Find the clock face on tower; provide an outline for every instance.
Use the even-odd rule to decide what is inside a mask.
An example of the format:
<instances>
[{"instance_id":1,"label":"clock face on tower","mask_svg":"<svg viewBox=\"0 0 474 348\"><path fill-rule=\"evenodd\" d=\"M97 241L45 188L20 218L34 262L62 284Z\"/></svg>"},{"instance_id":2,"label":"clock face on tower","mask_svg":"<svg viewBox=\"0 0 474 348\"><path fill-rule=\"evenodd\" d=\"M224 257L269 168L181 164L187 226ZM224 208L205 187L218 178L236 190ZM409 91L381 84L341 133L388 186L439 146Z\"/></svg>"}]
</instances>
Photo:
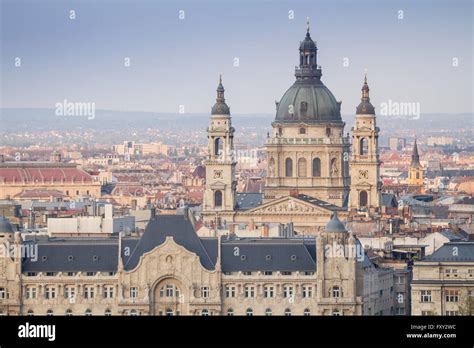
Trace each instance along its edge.
<instances>
[{"instance_id":1,"label":"clock face on tower","mask_svg":"<svg viewBox=\"0 0 474 348\"><path fill-rule=\"evenodd\" d=\"M368 179L369 176L368 171L369 170L359 170L359 178L362 179Z\"/></svg>"},{"instance_id":2,"label":"clock face on tower","mask_svg":"<svg viewBox=\"0 0 474 348\"><path fill-rule=\"evenodd\" d=\"M222 179L223 177L223 171L221 170L214 170L214 178L217 179Z\"/></svg>"}]
</instances>

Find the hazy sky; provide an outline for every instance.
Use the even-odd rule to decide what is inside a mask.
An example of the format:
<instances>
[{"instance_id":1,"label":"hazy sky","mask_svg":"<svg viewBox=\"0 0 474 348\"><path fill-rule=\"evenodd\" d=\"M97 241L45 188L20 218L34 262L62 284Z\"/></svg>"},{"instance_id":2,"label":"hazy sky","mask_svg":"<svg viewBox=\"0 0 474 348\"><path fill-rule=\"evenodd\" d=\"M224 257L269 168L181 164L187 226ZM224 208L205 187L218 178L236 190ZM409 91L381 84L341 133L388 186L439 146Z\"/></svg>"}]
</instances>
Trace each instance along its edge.
<instances>
[{"instance_id":1,"label":"hazy sky","mask_svg":"<svg viewBox=\"0 0 474 348\"><path fill-rule=\"evenodd\" d=\"M219 73L223 74L226 97L232 113L275 113L275 104L294 81L294 68L298 61L298 43L304 39L307 15L311 18L311 34L318 46L318 61L323 70L323 81L342 103L342 113L353 114L359 101L364 69L368 69L372 100L378 111L382 102L420 102L421 112L445 112L460 113L473 111L473 0L347 1L155 1L67 0L45 1L1 0L1 107L30 107L53 108L59 101L95 102L98 109L168 112L177 112L182 104L189 113L208 113L214 102ZM126 56L130 58L131 67L123 67ZM15 67L15 57L21 58L21 67ZM75 10L76 19L69 19L70 10ZM343 67L344 58L349 58L349 67ZM180 10L184 11L185 19L179 19ZM239 67L234 66L234 58L239 58ZM289 19L289 11L294 11L294 19ZM454 57L460 65L453 68ZM399 19L399 10L403 10L403 19Z\"/></svg>"}]
</instances>

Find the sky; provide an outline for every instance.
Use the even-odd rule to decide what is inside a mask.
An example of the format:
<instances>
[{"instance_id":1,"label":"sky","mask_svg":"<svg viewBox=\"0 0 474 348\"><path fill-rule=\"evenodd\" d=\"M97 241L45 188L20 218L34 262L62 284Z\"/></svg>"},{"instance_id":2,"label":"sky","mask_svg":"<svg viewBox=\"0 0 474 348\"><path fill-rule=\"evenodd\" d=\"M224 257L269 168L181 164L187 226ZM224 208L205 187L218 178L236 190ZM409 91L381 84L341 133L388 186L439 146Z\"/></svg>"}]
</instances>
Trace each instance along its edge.
<instances>
[{"instance_id":1,"label":"sky","mask_svg":"<svg viewBox=\"0 0 474 348\"><path fill-rule=\"evenodd\" d=\"M274 114L275 104L294 81L294 68L298 63L298 43L305 38L306 18L310 17L311 35L318 45L318 62L322 67L324 83L342 103L342 114L353 114L359 102L364 73L367 69L372 102L379 111L381 104L390 102L418 102L422 113L473 113L473 4L471 0L402 0L246 1L222 1L80 0L0 0L1 6L1 75L0 106L4 108L53 108L62 101L95 103L97 109L178 113L180 109L187 113L209 113L215 99L219 74L223 75L226 98L233 114ZM76 18L70 19L72 9ZM128 57L130 64L124 67Z\"/></svg>"}]
</instances>

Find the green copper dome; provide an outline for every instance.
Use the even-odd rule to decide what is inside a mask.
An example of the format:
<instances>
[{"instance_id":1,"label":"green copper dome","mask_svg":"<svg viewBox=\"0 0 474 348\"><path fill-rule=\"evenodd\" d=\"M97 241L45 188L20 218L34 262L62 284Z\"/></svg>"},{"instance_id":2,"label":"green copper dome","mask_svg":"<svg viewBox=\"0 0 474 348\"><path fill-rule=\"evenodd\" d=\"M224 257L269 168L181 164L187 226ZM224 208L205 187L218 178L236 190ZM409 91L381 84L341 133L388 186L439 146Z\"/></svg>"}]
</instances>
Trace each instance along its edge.
<instances>
[{"instance_id":1,"label":"green copper dome","mask_svg":"<svg viewBox=\"0 0 474 348\"><path fill-rule=\"evenodd\" d=\"M275 122L299 123L300 122L311 123L342 122L340 111L340 102L336 101L334 96L321 80L322 73L321 67L317 65L317 47L315 43L311 38L308 27L306 37L300 44L299 51L299 65L295 71L296 81L286 92L277 104L277 109Z\"/></svg>"}]
</instances>

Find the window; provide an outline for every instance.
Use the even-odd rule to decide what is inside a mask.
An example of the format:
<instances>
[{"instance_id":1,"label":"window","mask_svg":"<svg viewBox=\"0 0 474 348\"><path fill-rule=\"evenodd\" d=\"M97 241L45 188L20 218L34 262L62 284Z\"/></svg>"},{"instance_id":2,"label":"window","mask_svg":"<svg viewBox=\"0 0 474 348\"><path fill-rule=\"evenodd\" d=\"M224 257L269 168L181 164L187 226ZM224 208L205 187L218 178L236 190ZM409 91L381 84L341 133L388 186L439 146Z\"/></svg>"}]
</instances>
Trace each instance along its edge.
<instances>
[{"instance_id":1,"label":"window","mask_svg":"<svg viewBox=\"0 0 474 348\"><path fill-rule=\"evenodd\" d=\"M56 298L56 288L51 286L47 286L45 289L45 298L48 299L52 299Z\"/></svg>"},{"instance_id":2,"label":"window","mask_svg":"<svg viewBox=\"0 0 474 348\"><path fill-rule=\"evenodd\" d=\"M26 295L25 293L26 299L36 299L36 287L32 287L30 286L26 288Z\"/></svg>"},{"instance_id":3,"label":"window","mask_svg":"<svg viewBox=\"0 0 474 348\"><path fill-rule=\"evenodd\" d=\"M292 177L293 175L293 163L291 158L286 158L285 163L285 176L288 177Z\"/></svg>"},{"instance_id":4,"label":"window","mask_svg":"<svg viewBox=\"0 0 474 348\"><path fill-rule=\"evenodd\" d=\"M46 316L53 316L54 314L52 309L48 309L46 313Z\"/></svg>"},{"instance_id":5,"label":"window","mask_svg":"<svg viewBox=\"0 0 474 348\"><path fill-rule=\"evenodd\" d=\"M219 137L215 139L214 144L214 155L221 155L222 153L223 146L223 142L221 138L220 139Z\"/></svg>"},{"instance_id":6,"label":"window","mask_svg":"<svg viewBox=\"0 0 474 348\"><path fill-rule=\"evenodd\" d=\"M330 137L331 133L331 128L327 127L326 130L326 136L329 137Z\"/></svg>"},{"instance_id":7,"label":"window","mask_svg":"<svg viewBox=\"0 0 474 348\"><path fill-rule=\"evenodd\" d=\"M299 130L299 134L306 134L306 128L302 127L300 127Z\"/></svg>"},{"instance_id":8,"label":"window","mask_svg":"<svg viewBox=\"0 0 474 348\"><path fill-rule=\"evenodd\" d=\"M227 311L227 316L234 316L234 310L231 308L230 307Z\"/></svg>"},{"instance_id":9,"label":"window","mask_svg":"<svg viewBox=\"0 0 474 348\"><path fill-rule=\"evenodd\" d=\"M446 277L458 277L457 269L446 269L445 272Z\"/></svg>"},{"instance_id":10,"label":"window","mask_svg":"<svg viewBox=\"0 0 474 348\"><path fill-rule=\"evenodd\" d=\"M242 272L242 274L246 276L251 276L252 274L252 272L246 271ZM242 260L246 259L244 258L246 257L243 258L241 257ZM244 256L246 255L241 255Z\"/></svg>"},{"instance_id":11,"label":"window","mask_svg":"<svg viewBox=\"0 0 474 348\"><path fill-rule=\"evenodd\" d=\"M201 287L201 297L204 298L209 298L209 296L210 292L209 287Z\"/></svg>"},{"instance_id":12,"label":"window","mask_svg":"<svg viewBox=\"0 0 474 348\"><path fill-rule=\"evenodd\" d=\"M459 312L457 311L446 311L446 316L458 316L459 314Z\"/></svg>"},{"instance_id":13,"label":"window","mask_svg":"<svg viewBox=\"0 0 474 348\"><path fill-rule=\"evenodd\" d=\"M423 290L420 292L421 294L420 302L431 302L431 291L429 290Z\"/></svg>"},{"instance_id":14,"label":"window","mask_svg":"<svg viewBox=\"0 0 474 348\"><path fill-rule=\"evenodd\" d=\"M92 286L85 286L84 289L84 298L86 299L90 299L94 298L94 287Z\"/></svg>"},{"instance_id":15,"label":"window","mask_svg":"<svg viewBox=\"0 0 474 348\"><path fill-rule=\"evenodd\" d=\"M283 272L282 270L281 275L290 276L292 275L292 272L284 271Z\"/></svg>"},{"instance_id":16,"label":"window","mask_svg":"<svg viewBox=\"0 0 474 348\"><path fill-rule=\"evenodd\" d=\"M265 271L264 270L263 275L268 276L274 275L273 274L273 272L271 271Z\"/></svg>"},{"instance_id":17,"label":"window","mask_svg":"<svg viewBox=\"0 0 474 348\"><path fill-rule=\"evenodd\" d=\"M293 297L293 288L294 287L286 285L288 286L284 286L283 289L284 296L285 298L289 298Z\"/></svg>"},{"instance_id":18,"label":"window","mask_svg":"<svg viewBox=\"0 0 474 348\"><path fill-rule=\"evenodd\" d=\"M229 298L234 298L236 293L236 289L235 286L226 286L225 291L226 297Z\"/></svg>"},{"instance_id":19,"label":"window","mask_svg":"<svg viewBox=\"0 0 474 348\"><path fill-rule=\"evenodd\" d=\"M474 277L474 269L469 269L468 272L469 277Z\"/></svg>"},{"instance_id":20,"label":"window","mask_svg":"<svg viewBox=\"0 0 474 348\"><path fill-rule=\"evenodd\" d=\"M333 309L332 314L334 316L342 316L342 311L341 311L338 309Z\"/></svg>"},{"instance_id":21,"label":"window","mask_svg":"<svg viewBox=\"0 0 474 348\"><path fill-rule=\"evenodd\" d=\"M70 277L77 275L76 274L76 272L67 272L67 276Z\"/></svg>"},{"instance_id":22,"label":"window","mask_svg":"<svg viewBox=\"0 0 474 348\"><path fill-rule=\"evenodd\" d=\"M360 141L360 150L359 154L362 156L367 155L368 153L368 140L366 138L362 138Z\"/></svg>"},{"instance_id":23,"label":"window","mask_svg":"<svg viewBox=\"0 0 474 348\"><path fill-rule=\"evenodd\" d=\"M405 284L405 277L403 276L396 276L396 284Z\"/></svg>"},{"instance_id":24,"label":"window","mask_svg":"<svg viewBox=\"0 0 474 348\"><path fill-rule=\"evenodd\" d=\"M46 272L46 274L44 274L48 277L52 277L57 275L56 274L55 272Z\"/></svg>"},{"instance_id":25,"label":"window","mask_svg":"<svg viewBox=\"0 0 474 348\"><path fill-rule=\"evenodd\" d=\"M267 308L265 311L265 315L268 316L272 316L272 309L271 308Z\"/></svg>"},{"instance_id":26,"label":"window","mask_svg":"<svg viewBox=\"0 0 474 348\"><path fill-rule=\"evenodd\" d=\"M307 171L306 164L306 159L302 158L301 157L298 161L298 177L305 177L307 176L306 169Z\"/></svg>"},{"instance_id":27,"label":"window","mask_svg":"<svg viewBox=\"0 0 474 348\"><path fill-rule=\"evenodd\" d=\"M363 190L359 194L359 206L362 207L366 207L368 203L368 196L367 192Z\"/></svg>"},{"instance_id":28,"label":"window","mask_svg":"<svg viewBox=\"0 0 474 348\"><path fill-rule=\"evenodd\" d=\"M399 307L398 309L397 307L397 310L396 314L399 315L405 315L405 308L403 307Z\"/></svg>"},{"instance_id":29,"label":"window","mask_svg":"<svg viewBox=\"0 0 474 348\"><path fill-rule=\"evenodd\" d=\"M29 277L33 277L37 275L37 273L35 272L27 272L27 276Z\"/></svg>"},{"instance_id":30,"label":"window","mask_svg":"<svg viewBox=\"0 0 474 348\"><path fill-rule=\"evenodd\" d=\"M67 309L69 310L66 310L65 316L72 316L73 314L72 310L71 309Z\"/></svg>"},{"instance_id":31,"label":"window","mask_svg":"<svg viewBox=\"0 0 474 348\"><path fill-rule=\"evenodd\" d=\"M246 310L246 316L253 316L253 309L249 308Z\"/></svg>"},{"instance_id":32,"label":"window","mask_svg":"<svg viewBox=\"0 0 474 348\"><path fill-rule=\"evenodd\" d=\"M255 293L255 289L254 286L246 286L245 289L245 297L248 298L253 298Z\"/></svg>"},{"instance_id":33,"label":"window","mask_svg":"<svg viewBox=\"0 0 474 348\"><path fill-rule=\"evenodd\" d=\"M65 289L65 298L67 299L71 299L75 297L75 287L71 286L66 286Z\"/></svg>"},{"instance_id":34,"label":"window","mask_svg":"<svg viewBox=\"0 0 474 348\"><path fill-rule=\"evenodd\" d=\"M285 308L284 315L287 316L291 316L291 309L287 308L286 310Z\"/></svg>"},{"instance_id":35,"label":"window","mask_svg":"<svg viewBox=\"0 0 474 348\"><path fill-rule=\"evenodd\" d=\"M95 272L86 272L86 276L95 276Z\"/></svg>"},{"instance_id":36,"label":"window","mask_svg":"<svg viewBox=\"0 0 474 348\"><path fill-rule=\"evenodd\" d=\"M85 314L85 316L92 316L92 312L91 309L86 309Z\"/></svg>"},{"instance_id":37,"label":"window","mask_svg":"<svg viewBox=\"0 0 474 348\"><path fill-rule=\"evenodd\" d=\"M0 287L0 299L2 300L7 299L7 292L6 288L2 287Z\"/></svg>"},{"instance_id":38,"label":"window","mask_svg":"<svg viewBox=\"0 0 474 348\"><path fill-rule=\"evenodd\" d=\"M304 309L303 315L306 316L310 316L311 314L311 312L309 308L305 308L307 309Z\"/></svg>"},{"instance_id":39,"label":"window","mask_svg":"<svg viewBox=\"0 0 474 348\"><path fill-rule=\"evenodd\" d=\"M201 312L201 316L209 316L209 311L207 309L203 309Z\"/></svg>"},{"instance_id":40,"label":"window","mask_svg":"<svg viewBox=\"0 0 474 348\"><path fill-rule=\"evenodd\" d=\"M136 287L131 287L130 290L130 296L133 300L134 299L138 298L138 288Z\"/></svg>"},{"instance_id":41,"label":"window","mask_svg":"<svg viewBox=\"0 0 474 348\"><path fill-rule=\"evenodd\" d=\"M312 164L312 176L315 177L320 177L321 175L321 160L318 158L314 158Z\"/></svg>"},{"instance_id":42,"label":"window","mask_svg":"<svg viewBox=\"0 0 474 348\"><path fill-rule=\"evenodd\" d=\"M220 190L216 190L214 194L214 201L215 207L221 207L222 205L222 192Z\"/></svg>"},{"instance_id":43,"label":"window","mask_svg":"<svg viewBox=\"0 0 474 348\"><path fill-rule=\"evenodd\" d=\"M32 310L28 310L27 313L28 316L34 316L34 311Z\"/></svg>"},{"instance_id":44,"label":"window","mask_svg":"<svg viewBox=\"0 0 474 348\"><path fill-rule=\"evenodd\" d=\"M434 312L432 311L422 311L421 314L423 316L430 316L434 315Z\"/></svg>"},{"instance_id":45,"label":"window","mask_svg":"<svg viewBox=\"0 0 474 348\"><path fill-rule=\"evenodd\" d=\"M104 313L104 316L111 316L112 314L110 309L106 309Z\"/></svg>"},{"instance_id":46,"label":"window","mask_svg":"<svg viewBox=\"0 0 474 348\"><path fill-rule=\"evenodd\" d=\"M167 308L165 311L165 315L168 316L173 316L174 314L173 310L171 308Z\"/></svg>"},{"instance_id":47,"label":"window","mask_svg":"<svg viewBox=\"0 0 474 348\"><path fill-rule=\"evenodd\" d=\"M303 298L311 298L313 295L313 287L311 286L303 286L302 289L302 294Z\"/></svg>"},{"instance_id":48,"label":"window","mask_svg":"<svg viewBox=\"0 0 474 348\"><path fill-rule=\"evenodd\" d=\"M180 291L178 287L174 285L170 284L167 284L160 289L160 297L180 297Z\"/></svg>"},{"instance_id":49,"label":"window","mask_svg":"<svg viewBox=\"0 0 474 348\"><path fill-rule=\"evenodd\" d=\"M313 276L314 274L314 272L310 271L307 271L303 272L303 275L306 276Z\"/></svg>"},{"instance_id":50,"label":"window","mask_svg":"<svg viewBox=\"0 0 474 348\"><path fill-rule=\"evenodd\" d=\"M264 297L267 298L273 298L274 296L274 287L269 285L268 286L264 286Z\"/></svg>"},{"instance_id":51,"label":"window","mask_svg":"<svg viewBox=\"0 0 474 348\"><path fill-rule=\"evenodd\" d=\"M458 302L459 300L459 291L457 290L446 290L446 294L445 299L446 297L446 302Z\"/></svg>"},{"instance_id":52,"label":"window","mask_svg":"<svg viewBox=\"0 0 474 348\"><path fill-rule=\"evenodd\" d=\"M333 298L340 298L342 296L342 292L339 286L333 286L331 290L331 294Z\"/></svg>"},{"instance_id":53,"label":"window","mask_svg":"<svg viewBox=\"0 0 474 348\"><path fill-rule=\"evenodd\" d=\"M109 299L113 298L113 287L111 286L107 286L105 287L104 288L104 292L103 294L104 298Z\"/></svg>"}]
</instances>

